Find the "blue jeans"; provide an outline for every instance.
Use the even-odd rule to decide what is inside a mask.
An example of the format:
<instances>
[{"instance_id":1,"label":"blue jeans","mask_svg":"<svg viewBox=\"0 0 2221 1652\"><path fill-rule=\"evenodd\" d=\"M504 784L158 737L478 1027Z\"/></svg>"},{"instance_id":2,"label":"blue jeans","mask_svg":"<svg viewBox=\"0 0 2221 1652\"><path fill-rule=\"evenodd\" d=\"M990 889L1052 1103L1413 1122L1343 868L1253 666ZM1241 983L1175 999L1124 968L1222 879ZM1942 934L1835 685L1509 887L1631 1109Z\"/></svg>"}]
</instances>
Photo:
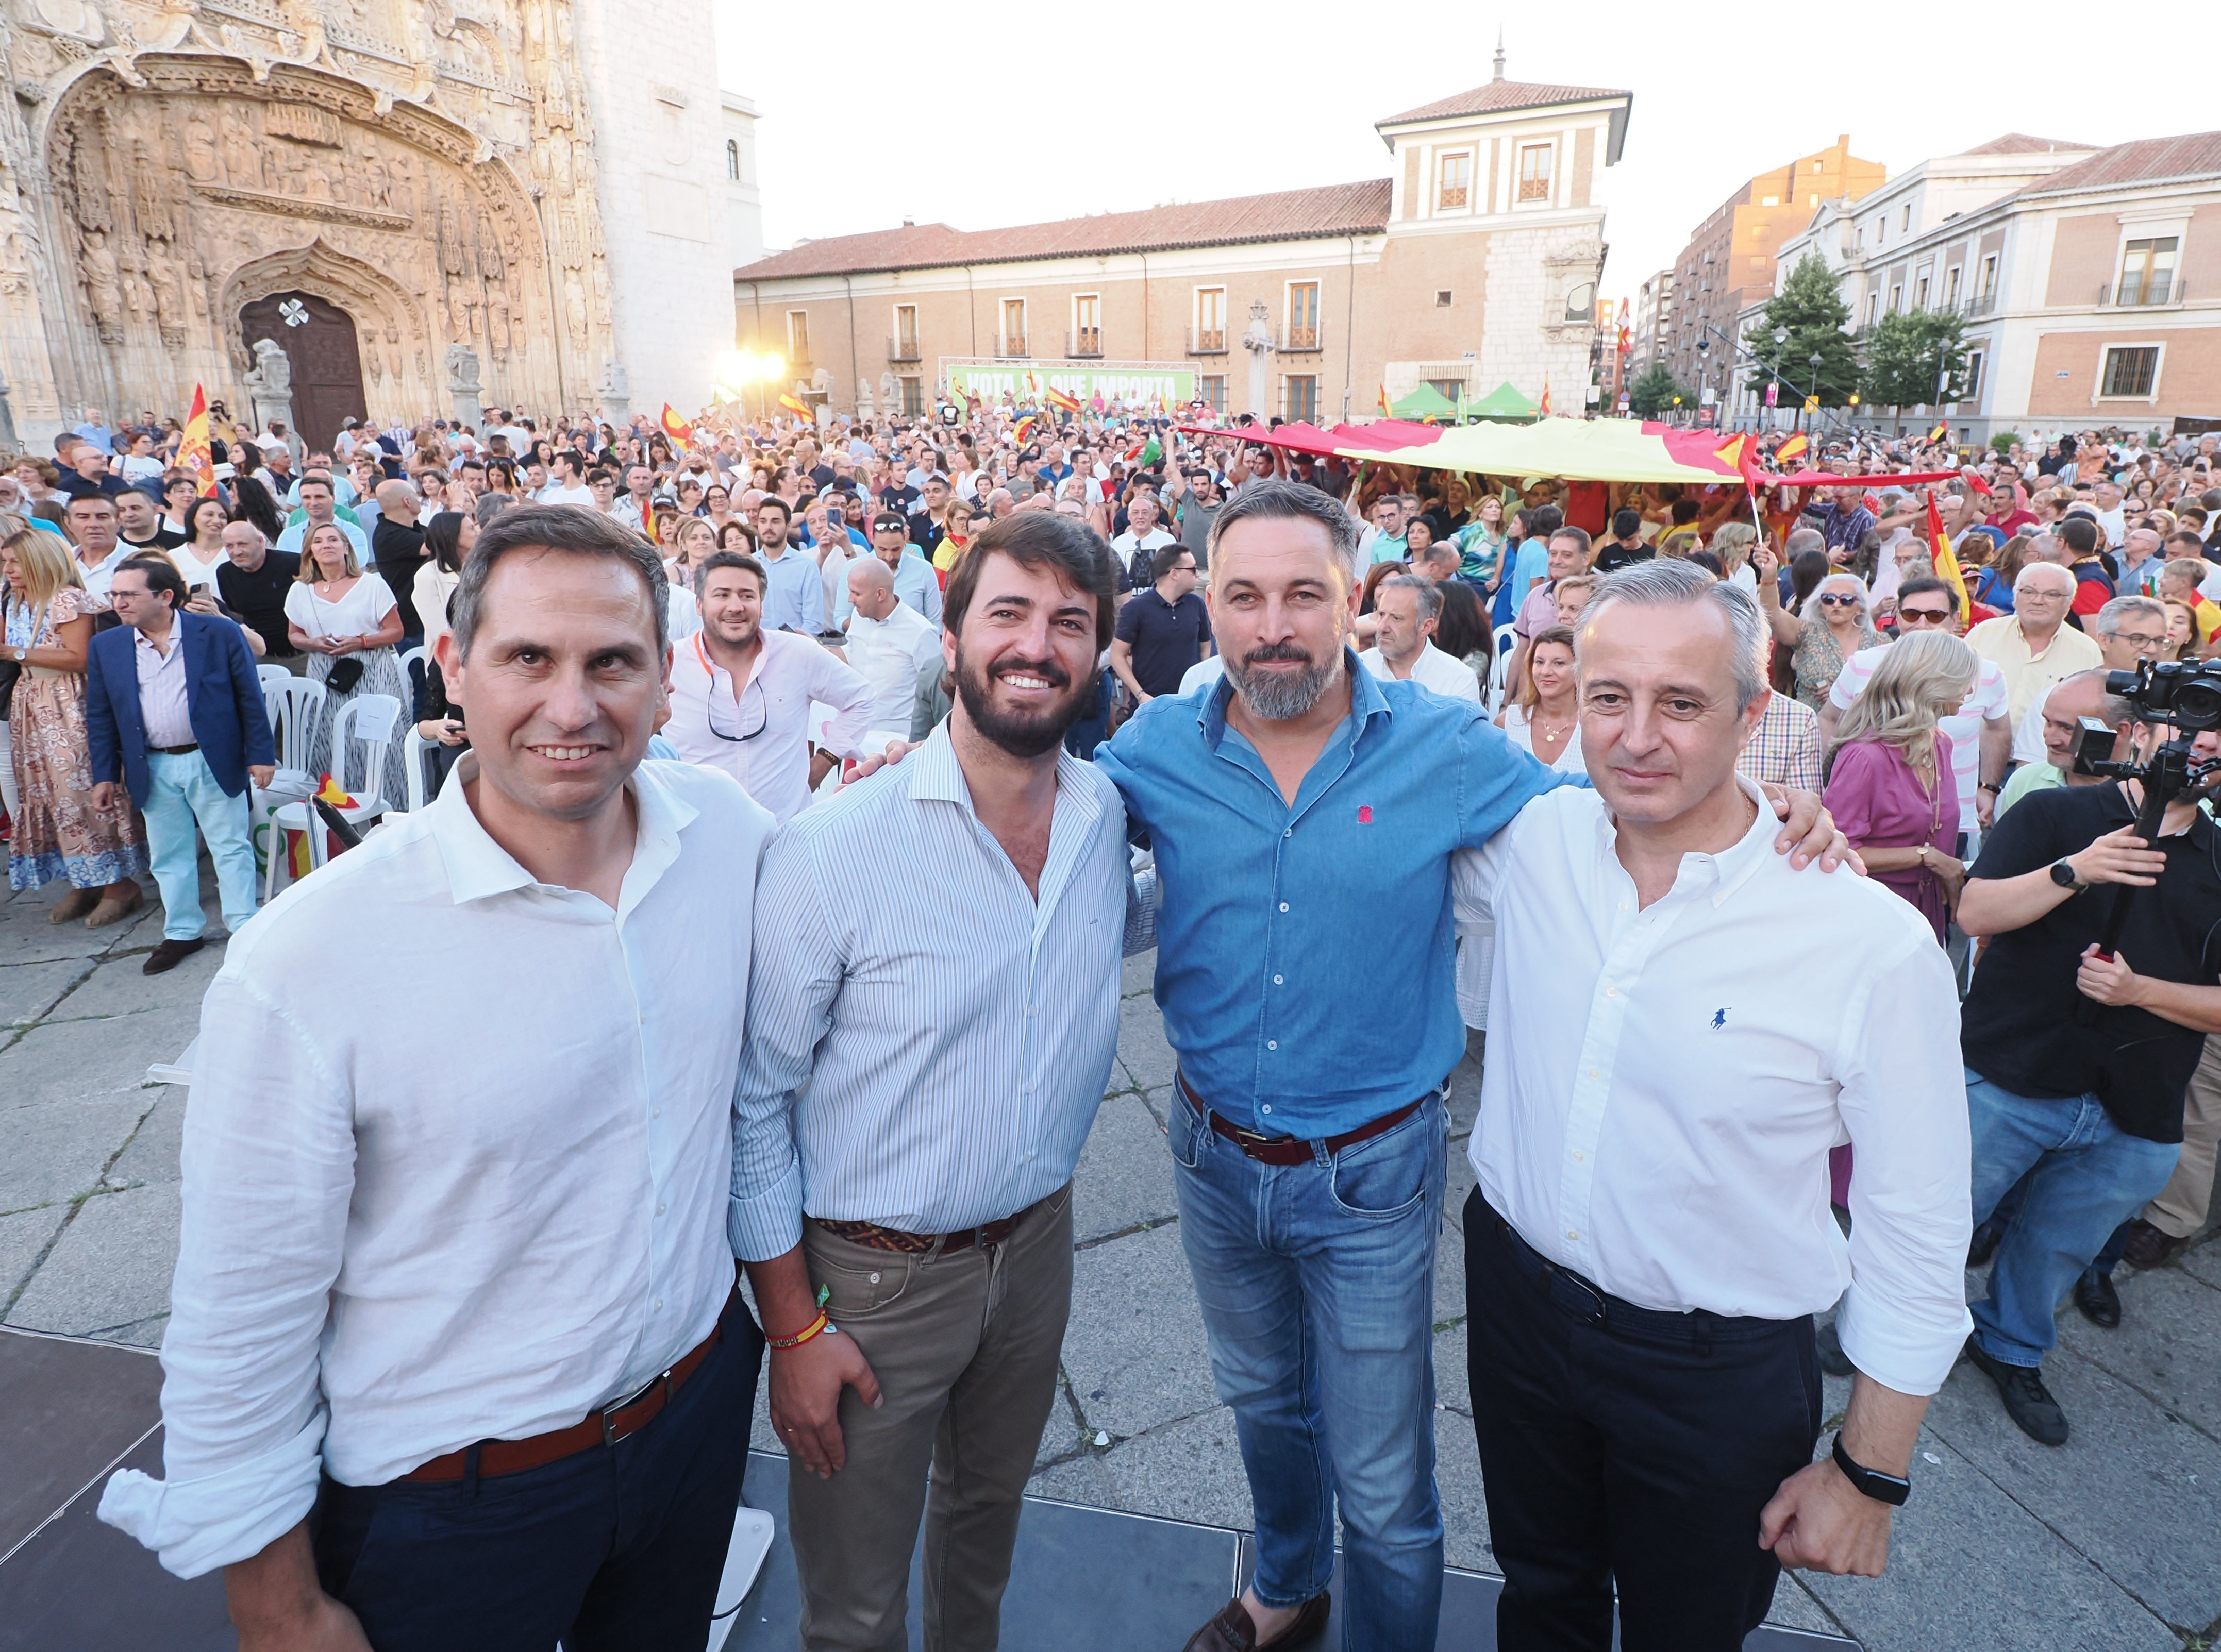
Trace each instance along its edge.
<instances>
[{"instance_id":1,"label":"blue jeans","mask_svg":"<svg viewBox=\"0 0 2221 1652\"><path fill-rule=\"evenodd\" d=\"M1185 1249L1198 1293L1218 1397L1232 1408L1254 1509L1257 1562L1251 1587L1266 1605L1293 1606L1329 1587L1337 1503L1344 1542L1342 1614L1347 1652L1407 1652L1435 1645L1442 1585L1442 1527L1434 1475L1436 1389L1431 1360L1434 1275L1446 1179L1447 1114L1432 1096L1407 1119L1374 1138L1292 1167L1261 1164L1217 1133L1175 1087L1169 1129Z\"/></svg>"},{"instance_id":2,"label":"blue jeans","mask_svg":"<svg viewBox=\"0 0 2221 1652\"><path fill-rule=\"evenodd\" d=\"M1969 1069L1965 1073L1971 1125L1973 1215L1979 1225L2025 1174L2025 1196L1996 1254L1986 1299L1970 1305L1975 1338L1986 1354L2005 1364L2036 1367L2056 1341L2055 1315L2060 1300L2116 1229L2166 1187L2180 1154L2180 1144L2150 1142L2121 1131L2094 1094L2064 1099L2023 1097L1999 1088Z\"/></svg>"},{"instance_id":3,"label":"blue jeans","mask_svg":"<svg viewBox=\"0 0 2221 1652\"><path fill-rule=\"evenodd\" d=\"M147 753L151 787L143 807L152 870L164 903L164 936L170 940L199 939L206 926L200 899L197 834L207 840L217 878L226 926L235 934L255 914L258 881L250 832L248 795L227 795L200 751L171 754Z\"/></svg>"}]
</instances>

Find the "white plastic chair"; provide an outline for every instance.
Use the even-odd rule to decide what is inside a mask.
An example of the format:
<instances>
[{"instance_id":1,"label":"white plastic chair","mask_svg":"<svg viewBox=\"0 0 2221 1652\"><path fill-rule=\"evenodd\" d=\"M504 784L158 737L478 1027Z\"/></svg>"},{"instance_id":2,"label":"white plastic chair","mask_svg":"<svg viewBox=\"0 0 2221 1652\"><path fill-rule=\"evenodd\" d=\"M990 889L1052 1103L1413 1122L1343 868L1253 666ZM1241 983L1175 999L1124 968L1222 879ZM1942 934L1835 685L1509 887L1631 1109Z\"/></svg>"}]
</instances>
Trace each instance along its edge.
<instances>
[{"instance_id":1,"label":"white plastic chair","mask_svg":"<svg viewBox=\"0 0 2221 1652\"><path fill-rule=\"evenodd\" d=\"M260 667L266 705L277 748L278 767L305 768L307 751L328 694L322 683L309 678L296 676L283 668Z\"/></svg>"},{"instance_id":2,"label":"white plastic chair","mask_svg":"<svg viewBox=\"0 0 2221 1652\"><path fill-rule=\"evenodd\" d=\"M1486 707L1492 715L1501 710L1507 689L1509 665L1516 650L1518 639L1513 627L1509 624L1494 627L1492 659L1486 685Z\"/></svg>"},{"instance_id":3,"label":"white plastic chair","mask_svg":"<svg viewBox=\"0 0 2221 1652\"><path fill-rule=\"evenodd\" d=\"M426 754L440 748L437 742L425 739L410 723L404 737L404 765L406 812L413 814L423 808L431 798L426 787L424 759Z\"/></svg>"},{"instance_id":4,"label":"white plastic chair","mask_svg":"<svg viewBox=\"0 0 2221 1652\"><path fill-rule=\"evenodd\" d=\"M419 679L410 675L410 667L413 662L420 667L419 676L422 667L429 665L429 651L425 645L417 645L399 654L398 660L404 678L413 692Z\"/></svg>"},{"instance_id":5,"label":"white plastic chair","mask_svg":"<svg viewBox=\"0 0 2221 1652\"><path fill-rule=\"evenodd\" d=\"M285 666L263 664L257 667L258 676L267 708L273 683L292 680L294 675Z\"/></svg>"},{"instance_id":6,"label":"white plastic chair","mask_svg":"<svg viewBox=\"0 0 2221 1652\"><path fill-rule=\"evenodd\" d=\"M384 814L387 806L383 795L388 749L401 730L399 701L391 695L365 694L341 706L333 720L329 746L333 778L358 799L356 805L337 810L348 825L360 827ZM266 901L274 894L279 864L288 858L283 852L284 835L291 830L303 832L310 846L311 869L323 865L328 858L327 829L311 802L290 803L276 810L271 854L266 873ZM372 708L389 712L391 720L385 737L374 739L356 734L354 726ZM351 745L361 753L365 777L359 788L347 780L347 754Z\"/></svg>"}]
</instances>

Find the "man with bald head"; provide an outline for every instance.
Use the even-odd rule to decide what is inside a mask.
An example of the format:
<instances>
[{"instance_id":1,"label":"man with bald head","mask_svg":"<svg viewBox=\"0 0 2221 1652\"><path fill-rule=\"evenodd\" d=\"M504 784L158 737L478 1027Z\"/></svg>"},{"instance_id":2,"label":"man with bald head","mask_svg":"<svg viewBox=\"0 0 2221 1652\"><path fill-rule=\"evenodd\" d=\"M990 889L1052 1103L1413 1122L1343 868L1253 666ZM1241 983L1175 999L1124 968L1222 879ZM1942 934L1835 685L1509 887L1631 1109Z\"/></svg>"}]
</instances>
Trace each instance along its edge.
<instances>
[{"instance_id":1,"label":"man with bald head","mask_svg":"<svg viewBox=\"0 0 2221 1652\"><path fill-rule=\"evenodd\" d=\"M846 578L851 612L846 626L845 654L851 666L865 677L873 695L867 730L890 732L896 738L904 737L910 726L918 673L929 663L942 659L940 629L897 595L893 570L879 557L860 557L848 565Z\"/></svg>"},{"instance_id":2,"label":"man with bald head","mask_svg":"<svg viewBox=\"0 0 2221 1652\"><path fill-rule=\"evenodd\" d=\"M2017 730L2012 756L2016 762L2039 762L2044 755L2040 738L2030 740L2020 731L2029 712L2049 689L2073 674L2099 666L2103 658L2096 643L2064 623L2077 588L2076 577L2057 563L2030 563L2022 567L2014 585L2014 613L1980 623L1967 633L1965 639L1978 655L1998 664L2006 676L2008 722Z\"/></svg>"},{"instance_id":3,"label":"man with bald head","mask_svg":"<svg viewBox=\"0 0 2221 1652\"><path fill-rule=\"evenodd\" d=\"M423 530L419 525L421 499L414 485L406 480L387 480L375 489L379 517L371 541L377 573L391 589L403 620L404 649L423 639L424 627L413 603L415 575L426 560Z\"/></svg>"}]
</instances>

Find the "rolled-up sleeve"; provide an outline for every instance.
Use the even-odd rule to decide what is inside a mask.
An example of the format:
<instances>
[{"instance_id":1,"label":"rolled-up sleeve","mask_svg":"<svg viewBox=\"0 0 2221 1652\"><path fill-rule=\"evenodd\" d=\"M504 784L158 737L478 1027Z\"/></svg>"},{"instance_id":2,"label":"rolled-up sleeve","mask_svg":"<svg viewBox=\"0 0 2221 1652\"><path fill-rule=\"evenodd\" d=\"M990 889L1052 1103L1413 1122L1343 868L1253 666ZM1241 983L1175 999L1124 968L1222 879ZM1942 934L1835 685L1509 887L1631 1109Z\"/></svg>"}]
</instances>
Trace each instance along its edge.
<instances>
[{"instance_id":1,"label":"rolled-up sleeve","mask_svg":"<svg viewBox=\"0 0 2221 1652\"><path fill-rule=\"evenodd\" d=\"M1963 1265L1971 1233L1970 1131L1961 1056L1956 991L1945 954L1925 935L1916 935L1903 956L1873 971L1863 1005L1845 1005L1843 1043L1837 1053L1838 1102L1856 1157L1850 1188L1852 1282L1836 1310L1836 1325L1845 1354L1860 1371L1893 1390L1924 1397L1941 1388L1972 1326L1965 1302Z\"/></svg>"},{"instance_id":2,"label":"rolled-up sleeve","mask_svg":"<svg viewBox=\"0 0 2221 1652\"><path fill-rule=\"evenodd\" d=\"M191 1095L183 1126L183 1222L163 1357L164 1481L126 1469L111 1477L100 1502L99 1517L158 1552L166 1568L187 1579L253 1556L306 1517L317 1495L326 1413L321 1393L320 1343L341 1256L354 1180L353 1111L348 1090L290 1017L242 981L220 974L204 1001Z\"/></svg>"},{"instance_id":3,"label":"rolled-up sleeve","mask_svg":"<svg viewBox=\"0 0 2221 1652\"><path fill-rule=\"evenodd\" d=\"M793 1129L793 1094L809 1080L816 1049L830 1025L832 1007L844 975L836 932L826 916L810 850L791 834L774 838L763 860L755 895L747 1030L734 1096L734 1157L727 1231L735 1255L745 1262L764 1262L785 1254L800 1242L804 1185Z\"/></svg>"}]
</instances>

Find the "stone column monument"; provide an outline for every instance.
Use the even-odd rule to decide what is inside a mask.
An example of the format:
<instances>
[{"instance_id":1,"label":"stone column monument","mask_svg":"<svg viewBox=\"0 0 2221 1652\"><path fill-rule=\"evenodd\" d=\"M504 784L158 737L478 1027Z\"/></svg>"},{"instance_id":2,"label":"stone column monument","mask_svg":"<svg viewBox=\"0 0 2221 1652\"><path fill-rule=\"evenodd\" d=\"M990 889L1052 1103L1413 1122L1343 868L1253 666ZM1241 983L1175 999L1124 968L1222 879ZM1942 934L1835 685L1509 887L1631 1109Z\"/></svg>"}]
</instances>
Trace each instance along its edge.
<instances>
[{"instance_id":1,"label":"stone column monument","mask_svg":"<svg viewBox=\"0 0 2221 1652\"><path fill-rule=\"evenodd\" d=\"M274 340L266 338L253 342L254 367L242 376L241 383L248 396L255 431L268 429L272 420L283 421L289 433L296 428L291 390L291 369L289 358Z\"/></svg>"},{"instance_id":2,"label":"stone column monument","mask_svg":"<svg viewBox=\"0 0 2221 1652\"><path fill-rule=\"evenodd\" d=\"M1261 421L1268 419L1272 411L1268 390L1270 355L1275 351L1266 303L1261 299L1254 302L1250 309L1250 324L1240 340L1241 346L1250 353L1247 403L1244 409Z\"/></svg>"},{"instance_id":3,"label":"stone column monument","mask_svg":"<svg viewBox=\"0 0 2221 1652\"><path fill-rule=\"evenodd\" d=\"M446 351L445 362L447 377L446 388L451 401L451 416L454 422L477 430L483 427L484 417L480 361L475 351L462 344L451 344Z\"/></svg>"}]
</instances>

